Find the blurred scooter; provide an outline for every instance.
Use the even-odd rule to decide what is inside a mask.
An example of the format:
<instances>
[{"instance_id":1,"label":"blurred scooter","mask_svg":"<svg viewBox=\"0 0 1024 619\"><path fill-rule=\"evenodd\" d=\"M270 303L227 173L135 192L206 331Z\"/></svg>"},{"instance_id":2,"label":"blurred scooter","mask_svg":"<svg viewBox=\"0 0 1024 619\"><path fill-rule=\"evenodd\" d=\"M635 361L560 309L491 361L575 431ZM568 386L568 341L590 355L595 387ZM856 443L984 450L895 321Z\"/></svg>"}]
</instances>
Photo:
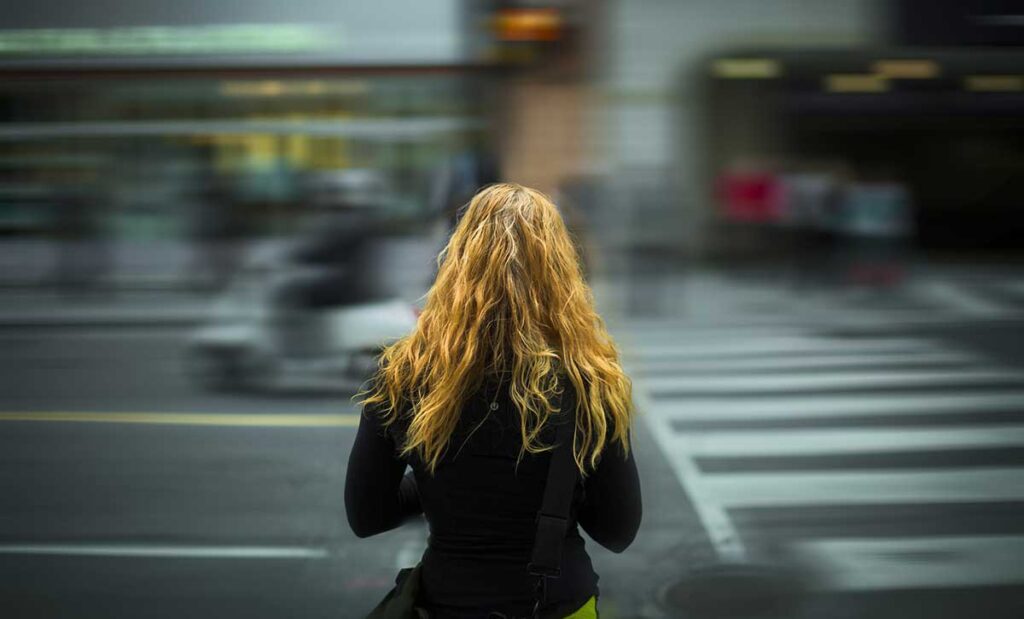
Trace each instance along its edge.
<instances>
[{"instance_id":1,"label":"blurred scooter","mask_svg":"<svg viewBox=\"0 0 1024 619\"><path fill-rule=\"evenodd\" d=\"M406 335L415 328L418 312L417 306L398 298L383 299L333 308L281 308L279 300L282 286L304 275L297 267L281 264L277 247L261 247L255 252L213 304L209 319L189 338L187 371L196 382L211 390L304 391L352 390L372 376L381 347Z\"/></svg>"},{"instance_id":2,"label":"blurred scooter","mask_svg":"<svg viewBox=\"0 0 1024 619\"><path fill-rule=\"evenodd\" d=\"M310 233L290 241L264 242L256 245L224 292L214 302L209 318L191 337L188 346L188 372L201 386L218 390L302 391L351 391L358 388L376 369L381 348L414 330L419 312L417 306L377 283L383 278L374 233L381 229L366 206L377 203L366 196L379 194L379 187L364 185L375 180L361 171L347 171L333 179L332 196L342 196L325 211L321 208L311 222ZM322 207L322 201L311 202Z\"/></svg>"}]
</instances>

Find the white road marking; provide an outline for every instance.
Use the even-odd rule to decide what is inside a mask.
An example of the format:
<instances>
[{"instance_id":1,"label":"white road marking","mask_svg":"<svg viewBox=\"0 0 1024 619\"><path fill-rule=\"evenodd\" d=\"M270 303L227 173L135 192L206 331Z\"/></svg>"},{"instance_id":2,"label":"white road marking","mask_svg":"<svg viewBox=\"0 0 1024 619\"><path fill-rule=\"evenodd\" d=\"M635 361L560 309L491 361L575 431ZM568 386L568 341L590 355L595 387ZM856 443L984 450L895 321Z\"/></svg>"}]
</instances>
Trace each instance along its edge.
<instances>
[{"instance_id":1,"label":"white road marking","mask_svg":"<svg viewBox=\"0 0 1024 619\"><path fill-rule=\"evenodd\" d=\"M906 352L911 351L933 351L939 349L935 344L920 340L910 339L877 339L873 340L793 336L795 337L777 337L746 340L741 337L719 341L713 341L682 346L675 344L662 344L646 346L635 355L640 360L649 360L659 358L694 359L731 356L748 357L754 355L790 355L833 351L839 354L846 354L855 352L866 353L876 353L890 351Z\"/></svg>"},{"instance_id":2,"label":"white road marking","mask_svg":"<svg viewBox=\"0 0 1024 619\"><path fill-rule=\"evenodd\" d=\"M1001 306L976 294L966 292L959 285L944 281L931 281L916 286L918 296L922 296L944 308L953 310L962 315L981 317L989 317L1005 313L1007 310Z\"/></svg>"},{"instance_id":3,"label":"white road marking","mask_svg":"<svg viewBox=\"0 0 1024 619\"><path fill-rule=\"evenodd\" d=\"M398 570L408 567L414 566L422 557L427 547L427 542L425 538L420 538L407 541L401 546L396 554L395 561L395 569Z\"/></svg>"},{"instance_id":4,"label":"white road marking","mask_svg":"<svg viewBox=\"0 0 1024 619\"><path fill-rule=\"evenodd\" d=\"M695 325L690 323L664 323L658 326L638 327L632 325L615 329L615 332L629 338L632 342L642 344L658 343L662 344L668 342L684 344L719 340L723 338L733 338L793 337L805 335L808 329L789 325L753 325L747 324L724 326Z\"/></svg>"},{"instance_id":5,"label":"white road marking","mask_svg":"<svg viewBox=\"0 0 1024 619\"><path fill-rule=\"evenodd\" d=\"M65 423L105 423L128 424L217 426L238 427L357 427L360 419L360 414L259 414L225 413L97 412L26 411L22 412L0 412L0 422Z\"/></svg>"},{"instance_id":6,"label":"white road marking","mask_svg":"<svg viewBox=\"0 0 1024 619\"><path fill-rule=\"evenodd\" d=\"M653 329L634 340L642 345L624 358L628 366L670 374L664 378L633 375L638 407L692 502L720 558L742 561L748 552L729 515L732 509L750 507L823 506L1024 501L1024 467L936 469L891 468L882 470L770 471L743 473L702 473L696 459L711 456L740 457L874 453L904 453L934 449L986 448L1024 445L1024 423L987 426L883 428L876 427L799 429L675 430L673 423L728 421L742 427L744 422L822 420L844 416L886 417L901 415L928 417L957 414L1024 412L1024 373L982 363L982 358L925 340L906 338L845 339L781 330L774 332L756 331L749 337L723 329L711 334L672 333L659 338ZM934 392L947 385L975 385L987 387L984 392ZM863 388L864 394L827 394L828 389ZM893 387L899 390L888 395L869 392L876 387ZM689 393L651 397L659 392L674 390Z\"/></svg>"},{"instance_id":7,"label":"white road marking","mask_svg":"<svg viewBox=\"0 0 1024 619\"><path fill-rule=\"evenodd\" d=\"M895 453L921 451L1024 446L1024 425L990 426L934 428L884 428L880 429L846 428L835 430L790 430L685 432L677 434L675 440L685 443L688 451L695 457L746 457L836 455L866 453Z\"/></svg>"},{"instance_id":8,"label":"white road marking","mask_svg":"<svg viewBox=\"0 0 1024 619\"><path fill-rule=\"evenodd\" d=\"M723 505L709 497L704 492L701 473L695 461L684 451L678 449L678 445L673 443L674 430L670 427L666 419L655 414L641 415L648 425L662 452L669 460L680 484L691 500L695 511L709 537L712 545L719 557L726 560L741 561L746 558L746 550ZM634 400L639 410L650 410L651 406L645 386L638 379L634 378Z\"/></svg>"},{"instance_id":9,"label":"white road marking","mask_svg":"<svg viewBox=\"0 0 1024 619\"><path fill-rule=\"evenodd\" d=\"M638 371L646 374L651 372L684 374L689 373L723 373L727 374L752 371L807 370L816 370L824 368L853 368L862 367L871 368L921 365L969 364L979 362L977 357L964 353L940 351L914 352L889 354L833 355L806 355L791 357L739 357L720 359L684 359L680 360L664 359L633 364Z\"/></svg>"},{"instance_id":10,"label":"white road marking","mask_svg":"<svg viewBox=\"0 0 1024 619\"><path fill-rule=\"evenodd\" d=\"M981 469L948 469L926 470L888 469L868 472L774 472L705 474L702 482L706 495L728 508L749 507L880 504L1024 501L1024 468L985 468Z\"/></svg>"},{"instance_id":11,"label":"white road marking","mask_svg":"<svg viewBox=\"0 0 1024 619\"><path fill-rule=\"evenodd\" d=\"M936 415L962 413L997 412L1014 413L1024 411L1024 391L999 391L974 394L959 394L939 395L932 392L896 393L889 395L823 395L797 396L789 395L727 400L693 397L662 399L648 409L649 415L669 420L698 421L748 421L772 419L818 419L846 416Z\"/></svg>"},{"instance_id":12,"label":"white road marking","mask_svg":"<svg viewBox=\"0 0 1024 619\"><path fill-rule=\"evenodd\" d=\"M705 393L741 394L747 392L792 391L826 391L845 388L873 389L889 387L939 385L937 386L1000 383L1019 383L1024 387L1024 373L1014 370L982 368L953 370L856 371L804 374L789 374L767 373L759 375L749 374L730 376L689 376L655 377L646 379L646 385L657 397L659 392L669 391L698 394Z\"/></svg>"},{"instance_id":13,"label":"white road marking","mask_svg":"<svg viewBox=\"0 0 1024 619\"><path fill-rule=\"evenodd\" d=\"M0 555L48 555L73 556L138 557L204 559L322 559L328 556L327 549L320 548L277 546L180 546L134 545L74 544L0 544Z\"/></svg>"},{"instance_id":14,"label":"white road marking","mask_svg":"<svg viewBox=\"0 0 1024 619\"><path fill-rule=\"evenodd\" d=\"M980 536L976 537L938 537L885 539L855 538L811 540L796 542L793 547L798 559L817 569L823 578L824 588L832 590L861 591L1019 584L1024 582L1024 536Z\"/></svg>"}]
</instances>

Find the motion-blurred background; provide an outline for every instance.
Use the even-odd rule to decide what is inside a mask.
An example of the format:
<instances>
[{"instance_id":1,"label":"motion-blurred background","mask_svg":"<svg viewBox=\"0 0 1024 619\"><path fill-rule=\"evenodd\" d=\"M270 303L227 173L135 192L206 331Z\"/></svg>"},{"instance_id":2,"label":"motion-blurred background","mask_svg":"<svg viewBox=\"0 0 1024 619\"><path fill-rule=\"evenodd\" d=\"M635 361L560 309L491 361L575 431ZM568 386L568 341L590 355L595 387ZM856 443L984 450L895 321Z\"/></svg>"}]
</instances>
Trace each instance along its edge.
<instances>
[{"instance_id":1,"label":"motion-blurred background","mask_svg":"<svg viewBox=\"0 0 1024 619\"><path fill-rule=\"evenodd\" d=\"M465 202L482 184L509 179L554 195L576 237L590 283L635 384L646 521L633 547L619 556L590 545L600 572L602 617L1022 617L1024 608L1024 2L979 0L446 0L179 2L35 0L0 11L0 617L361 617L389 587L398 568L414 563L426 544L423 525L360 541L347 528L341 499L345 464L359 415L349 399L372 367L376 347L413 329L441 249Z\"/></svg>"}]
</instances>

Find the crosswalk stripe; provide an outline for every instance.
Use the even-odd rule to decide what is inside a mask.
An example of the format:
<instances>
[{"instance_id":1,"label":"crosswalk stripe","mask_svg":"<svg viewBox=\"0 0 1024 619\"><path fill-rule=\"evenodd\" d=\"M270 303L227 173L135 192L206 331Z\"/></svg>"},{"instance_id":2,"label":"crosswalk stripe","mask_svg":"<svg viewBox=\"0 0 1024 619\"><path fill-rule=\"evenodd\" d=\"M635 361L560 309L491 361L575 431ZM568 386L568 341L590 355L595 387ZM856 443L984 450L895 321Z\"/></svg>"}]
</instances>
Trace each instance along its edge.
<instances>
[{"instance_id":1,"label":"crosswalk stripe","mask_svg":"<svg viewBox=\"0 0 1024 619\"><path fill-rule=\"evenodd\" d=\"M773 328L762 325L732 332L727 327L704 331L639 329L624 337L624 363L644 395L648 425L698 511L720 557L743 557L748 541L733 521L736 510L752 508L879 508L893 506L995 504L1012 505L1024 500L1024 468L1014 459L996 458L979 467L978 457L1020 449L1024 439L1024 373L934 340L883 336L848 338L796 324ZM937 544L941 551L961 552L971 558L942 558L944 565L916 571L913 556L928 550L905 539L871 540L822 540L800 541L803 554L842 575L832 588L869 589L1016 582L1024 581L1024 569L1005 567L1023 554L1024 537L1011 540L1012 551L964 537L959 546ZM791 466L792 459L810 458L829 466ZM890 313L914 321L920 310ZM877 426L873 420L901 423L899 428ZM897 554L906 551L885 567L886 552ZM855 464L866 458L876 459L869 468ZM951 461L940 454L962 454L961 460ZM937 422L920 427L916 420ZM841 421L853 427L830 427ZM915 575L899 580L899 572ZM873 311L872 320L886 314Z\"/></svg>"},{"instance_id":2,"label":"crosswalk stripe","mask_svg":"<svg viewBox=\"0 0 1024 619\"><path fill-rule=\"evenodd\" d=\"M746 457L820 455L837 455L863 453L1003 447L1024 445L1024 425L994 427L990 426L960 427L952 429L913 428L893 429L792 430L687 432L679 435L677 440L695 457Z\"/></svg>"},{"instance_id":3,"label":"crosswalk stripe","mask_svg":"<svg viewBox=\"0 0 1024 619\"><path fill-rule=\"evenodd\" d=\"M962 285L945 281L932 281L917 285L918 295L926 298L942 306L967 316L988 317L1003 313L1007 309L994 302L978 294L966 291Z\"/></svg>"},{"instance_id":4,"label":"crosswalk stripe","mask_svg":"<svg viewBox=\"0 0 1024 619\"><path fill-rule=\"evenodd\" d=\"M663 344L646 346L630 355L639 359L674 358L678 359L734 356L747 357L754 355L787 355L831 352L836 354L863 353L877 353L889 351L907 352L912 351L932 351L938 348L935 344L921 340L905 339L895 339L855 340L839 338L816 338L796 336L755 339L747 341L736 339L695 343L685 346L674 344Z\"/></svg>"},{"instance_id":5,"label":"crosswalk stripe","mask_svg":"<svg viewBox=\"0 0 1024 619\"><path fill-rule=\"evenodd\" d=\"M804 540L793 544L794 553L798 560L812 566L821 574L823 587L829 590L851 591L935 588L1019 584L1024 582L1024 536L964 536L890 539L854 538Z\"/></svg>"},{"instance_id":6,"label":"crosswalk stripe","mask_svg":"<svg viewBox=\"0 0 1024 619\"><path fill-rule=\"evenodd\" d=\"M700 482L707 494L728 508L802 505L930 503L986 501L991 502L1024 500L1024 468L991 468L987 469L899 470L881 470L869 472L772 472L707 474Z\"/></svg>"},{"instance_id":7,"label":"crosswalk stripe","mask_svg":"<svg viewBox=\"0 0 1024 619\"><path fill-rule=\"evenodd\" d=\"M662 392L705 393L730 393L781 391L821 391L848 388L868 388L937 385L958 385L1000 383L1024 383L1024 376L1021 372L996 369L972 369L952 370L886 371L864 371L836 372L821 374L778 374L719 376L687 376L653 377L647 379L646 384L656 397Z\"/></svg>"},{"instance_id":8,"label":"crosswalk stripe","mask_svg":"<svg viewBox=\"0 0 1024 619\"><path fill-rule=\"evenodd\" d=\"M278 546L211 546L124 544L120 545L108 544L66 544L0 544L0 555L46 555L79 556L169 558L213 559L312 559L327 558L328 550L321 548Z\"/></svg>"},{"instance_id":9,"label":"crosswalk stripe","mask_svg":"<svg viewBox=\"0 0 1024 619\"><path fill-rule=\"evenodd\" d=\"M360 414L272 414L142 412L103 412L17 411L6 412L0 411L0 422L69 423L100 423L166 425L225 426L232 427L358 427Z\"/></svg>"},{"instance_id":10,"label":"crosswalk stripe","mask_svg":"<svg viewBox=\"0 0 1024 619\"><path fill-rule=\"evenodd\" d=\"M1011 292L1015 294L1024 294L1024 281L1015 281L1011 282L1007 282L1002 284L1002 288Z\"/></svg>"},{"instance_id":11,"label":"crosswalk stripe","mask_svg":"<svg viewBox=\"0 0 1024 619\"><path fill-rule=\"evenodd\" d=\"M681 323L649 328L621 327L612 331L637 343L663 343L667 341L683 343L707 341L727 337L733 338L740 336L747 338L777 337L782 336L791 337L807 335L809 328L790 325L733 325L725 326L693 325Z\"/></svg>"},{"instance_id":12,"label":"crosswalk stripe","mask_svg":"<svg viewBox=\"0 0 1024 619\"><path fill-rule=\"evenodd\" d=\"M730 314L706 317L700 322L694 320L657 323L629 324L616 325L614 331L618 333L634 333L639 336L678 333L695 334L704 332L713 333L743 332L774 334L784 333L789 330L795 333L805 333L812 329L833 328L838 325L853 325L920 324L941 323L981 316L977 310L968 314L958 307L945 305L926 296L919 307L849 307L841 301L833 300L786 315L766 315L754 318L749 316ZM987 318L998 318L1008 314L1010 309L1000 308L983 316Z\"/></svg>"},{"instance_id":13,"label":"crosswalk stripe","mask_svg":"<svg viewBox=\"0 0 1024 619\"><path fill-rule=\"evenodd\" d=\"M880 311L874 310L843 313L836 315L829 315L827 319L821 319L822 323L833 327L840 326L865 330L872 329L891 329L898 326L904 326L908 327L938 325L961 322L966 318L974 320L977 316L958 313L947 308L937 307L926 310L908 310L899 314L889 311ZM1009 312L1001 312L983 317L988 321L1013 320L1015 315Z\"/></svg>"},{"instance_id":14,"label":"crosswalk stripe","mask_svg":"<svg viewBox=\"0 0 1024 619\"><path fill-rule=\"evenodd\" d=\"M706 332L710 333L727 332L761 332L778 334L780 329L785 330L804 332L807 328L793 322L790 316L766 316L761 319L746 316L743 323L725 324L703 322L696 322L692 320L664 318L645 320L622 320L614 321L610 320L606 323L613 331L638 335L676 332L683 333L697 333Z\"/></svg>"},{"instance_id":15,"label":"crosswalk stripe","mask_svg":"<svg viewBox=\"0 0 1024 619\"><path fill-rule=\"evenodd\" d=\"M981 394L936 394L930 391L915 393L900 393L888 395L816 395L795 397L791 395L724 399L688 397L662 400L652 405L648 413L668 421L675 420L700 421L714 420L723 421L749 421L780 418L795 419L803 418L808 419L860 415L883 416L905 414L936 415L969 412L1020 412L1024 407L1024 391L992 391Z\"/></svg>"},{"instance_id":16,"label":"crosswalk stripe","mask_svg":"<svg viewBox=\"0 0 1024 619\"><path fill-rule=\"evenodd\" d=\"M672 432L666 421L655 415L643 415L643 419L664 456L668 459L672 470L684 491L690 497L694 509L715 550L719 557L742 562L746 557L746 549L725 509L720 505L710 500L705 500L700 485L701 474L696 462L685 453L675 450L671 440ZM639 383L634 393L637 405L641 410L650 409L651 405L647 390Z\"/></svg>"},{"instance_id":17,"label":"crosswalk stripe","mask_svg":"<svg viewBox=\"0 0 1024 619\"><path fill-rule=\"evenodd\" d=\"M939 365L975 363L979 360L970 354L947 351L923 351L893 354L829 355L803 355L796 357L733 357L721 359L684 359L680 360L666 359L632 364L632 368L644 374L655 373L681 373L732 372L785 370L798 371L828 368L885 367L895 367L907 365Z\"/></svg>"}]
</instances>

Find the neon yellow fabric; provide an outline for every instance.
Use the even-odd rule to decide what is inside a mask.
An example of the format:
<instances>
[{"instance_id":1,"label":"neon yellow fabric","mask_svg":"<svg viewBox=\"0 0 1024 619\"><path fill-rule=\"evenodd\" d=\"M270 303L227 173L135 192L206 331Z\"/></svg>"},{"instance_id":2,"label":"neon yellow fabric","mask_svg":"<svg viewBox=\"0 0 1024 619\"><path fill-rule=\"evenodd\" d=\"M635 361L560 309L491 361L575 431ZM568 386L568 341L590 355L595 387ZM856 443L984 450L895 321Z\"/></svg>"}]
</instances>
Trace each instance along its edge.
<instances>
[{"instance_id":1,"label":"neon yellow fabric","mask_svg":"<svg viewBox=\"0 0 1024 619\"><path fill-rule=\"evenodd\" d=\"M565 618L566 619L597 619L596 597L592 596L584 605Z\"/></svg>"}]
</instances>

